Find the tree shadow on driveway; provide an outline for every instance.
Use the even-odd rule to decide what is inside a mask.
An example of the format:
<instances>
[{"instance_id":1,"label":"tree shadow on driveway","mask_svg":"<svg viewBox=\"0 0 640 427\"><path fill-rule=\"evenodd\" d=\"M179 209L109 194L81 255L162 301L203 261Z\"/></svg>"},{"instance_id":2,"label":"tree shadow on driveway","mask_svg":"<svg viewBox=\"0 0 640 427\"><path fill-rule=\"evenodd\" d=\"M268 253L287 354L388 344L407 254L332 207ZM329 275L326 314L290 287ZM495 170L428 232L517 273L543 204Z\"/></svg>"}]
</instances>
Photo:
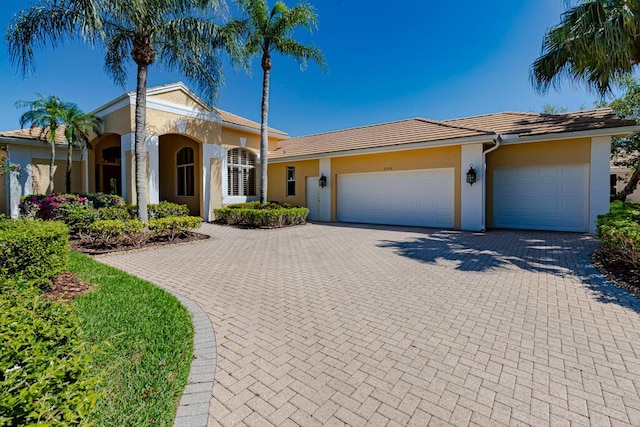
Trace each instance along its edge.
<instances>
[{"instance_id":1,"label":"tree shadow on driveway","mask_svg":"<svg viewBox=\"0 0 640 427\"><path fill-rule=\"evenodd\" d=\"M595 237L583 234L535 231L494 230L484 233L475 233L444 230L433 230L423 229L420 236L411 235L397 240L380 240L376 246L393 250L397 254L423 263L446 266L463 272L488 272L498 269L522 270L563 277L577 277L593 294L601 302L618 304L640 313L640 300L630 293L613 285L591 265L589 256L598 245L598 241Z\"/></svg>"}]
</instances>

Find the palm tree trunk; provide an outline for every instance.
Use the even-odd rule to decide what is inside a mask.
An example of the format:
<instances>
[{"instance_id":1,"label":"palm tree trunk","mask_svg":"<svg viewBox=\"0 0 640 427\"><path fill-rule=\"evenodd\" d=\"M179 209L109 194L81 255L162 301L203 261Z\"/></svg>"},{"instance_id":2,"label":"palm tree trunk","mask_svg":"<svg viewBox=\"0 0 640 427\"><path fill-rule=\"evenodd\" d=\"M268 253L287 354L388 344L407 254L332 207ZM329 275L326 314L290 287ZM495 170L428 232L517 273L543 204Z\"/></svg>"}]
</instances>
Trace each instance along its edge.
<instances>
[{"instance_id":1,"label":"palm tree trunk","mask_svg":"<svg viewBox=\"0 0 640 427\"><path fill-rule=\"evenodd\" d=\"M136 177L136 192L137 198L138 218L143 222L148 221L147 198L147 169L146 128L146 92L147 74L148 66L138 64L137 71L136 105L135 110L135 155Z\"/></svg>"},{"instance_id":2,"label":"palm tree trunk","mask_svg":"<svg viewBox=\"0 0 640 427\"><path fill-rule=\"evenodd\" d=\"M639 181L640 167L640 163L635 169L631 175L629 180L622 191L621 191L614 196L613 199L614 200L626 201L626 197L635 191L637 187Z\"/></svg>"},{"instance_id":3,"label":"palm tree trunk","mask_svg":"<svg viewBox=\"0 0 640 427\"><path fill-rule=\"evenodd\" d=\"M67 166L66 164L66 193L71 193L71 177L72 163L73 147L70 141L68 141Z\"/></svg>"},{"instance_id":4,"label":"palm tree trunk","mask_svg":"<svg viewBox=\"0 0 640 427\"><path fill-rule=\"evenodd\" d=\"M266 204L267 200L268 185L267 181L268 159L268 108L269 92L270 60L267 53L262 58L263 74L263 87L261 113L261 133L260 154L261 172L260 195L260 204Z\"/></svg>"},{"instance_id":5,"label":"palm tree trunk","mask_svg":"<svg viewBox=\"0 0 640 427\"><path fill-rule=\"evenodd\" d=\"M50 194L54 192L54 179L55 157L56 153L55 144L55 140L50 142L51 148L51 154L50 165L49 178L48 193ZM54 134L55 136L55 130L53 130Z\"/></svg>"}]
</instances>

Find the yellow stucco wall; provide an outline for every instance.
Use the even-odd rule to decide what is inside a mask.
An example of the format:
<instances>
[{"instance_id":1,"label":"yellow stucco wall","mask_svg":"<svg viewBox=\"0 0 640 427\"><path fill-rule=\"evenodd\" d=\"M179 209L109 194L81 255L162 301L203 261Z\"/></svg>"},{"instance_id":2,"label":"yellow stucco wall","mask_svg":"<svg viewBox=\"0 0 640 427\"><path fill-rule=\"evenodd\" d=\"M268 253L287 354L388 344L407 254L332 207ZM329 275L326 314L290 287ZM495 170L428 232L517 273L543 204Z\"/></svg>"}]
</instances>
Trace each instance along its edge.
<instances>
[{"instance_id":1,"label":"yellow stucco wall","mask_svg":"<svg viewBox=\"0 0 640 427\"><path fill-rule=\"evenodd\" d=\"M493 227L493 176L495 168L508 167L522 167L542 165L581 164L590 163L591 153L591 138L581 138L577 139L504 145L487 155L486 214L487 227Z\"/></svg>"},{"instance_id":2,"label":"yellow stucco wall","mask_svg":"<svg viewBox=\"0 0 640 427\"><path fill-rule=\"evenodd\" d=\"M268 199L271 201L276 201L290 204L294 206L306 206L306 181L307 177L312 177L319 176L319 160L308 160L304 161L285 163L270 164L268 168ZM295 166L296 170L295 196L286 196L287 180L287 166Z\"/></svg>"},{"instance_id":3,"label":"yellow stucco wall","mask_svg":"<svg viewBox=\"0 0 640 427\"><path fill-rule=\"evenodd\" d=\"M177 89L172 91L164 93L151 95L147 99L156 99L190 107L191 108L195 108L202 109L203 106L186 93L179 89Z\"/></svg>"},{"instance_id":4,"label":"yellow stucco wall","mask_svg":"<svg viewBox=\"0 0 640 427\"><path fill-rule=\"evenodd\" d=\"M48 189L49 181L50 159L46 159L32 158L32 188L33 194L46 194ZM54 168L54 192L59 193L64 193L65 189L66 161L62 160L56 160ZM71 183L71 192L83 192L83 169L84 165L79 161L72 162Z\"/></svg>"},{"instance_id":5,"label":"yellow stucco wall","mask_svg":"<svg viewBox=\"0 0 640 427\"><path fill-rule=\"evenodd\" d=\"M134 113L135 110L133 105L127 105L103 117L103 133L111 133L123 135L133 133L135 128L134 121L135 114Z\"/></svg>"},{"instance_id":6,"label":"yellow stucco wall","mask_svg":"<svg viewBox=\"0 0 640 427\"><path fill-rule=\"evenodd\" d=\"M202 173L202 160L201 145L193 140L181 135L162 135L159 141L159 163L160 167L159 182L159 196L161 201L165 200L181 204L186 204L189 208L192 215L201 215ZM177 152L184 147L191 147L194 151L194 196L190 197L176 195L178 191L177 180Z\"/></svg>"},{"instance_id":7,"label":"yellow stucco wall","mask_svg":"<svg viewBox=\"0 0 640 427\"><path fill-rule=\"evenodd\" d=\"M396 152L332 158L331 163L331 170L333 181L331 192L332 205L331 210L332 221L337 220L337 196L338 174L395 171L440 168L454 168L455 179L454 184L454 228L460 228L460 184L460 165L461 151L460 146L432 148Z\"/></svg>"},{"instance_id":8,"label":"yellow stucco wall","mask_svg":"<svg viewBox=\"0 0 640 427\"><path fill-rule=\"evenodd\" d=\"M221 128L220 124L198 118L192 118L172 113L156 110L149 108L147 111L147 131L149 135L161 135L182 133L191 137L201 142L220 144L221 140ZM184 132L180 132L178 122L185 122Z\"/></svg>"},{"instance_id":9,"label":"yellow stucco wall","mask_svg":"<svg viewBox=\"0 0 640 427\"><path fill-rule=\"evenodd\" d=\"M114 134L103 134L102 136L96 139L91 142L93 149L87 151L87 157L89 173L88 172L89 191L96 192L98 191L98 184L96 181L96 176L99 172L96 174L97 163L101 163L102 150L109 148L121 146L121 139L120 135ZM124 183L122 183L123 187Z\"/></svg>"},{"instance_id":10,"label":"yellow stucco wall","mask_svg":"<svg viewBox=\"0 0 640 427\"><path fill-rule=\"evenodd\" d=\"M258 152L260 148L260 135L244 131L223 127L222 130L222 144L232 146L241 146L241 138L246 138L246 148L249 148L256 152ZM277 144L282 138L269 135L268 151L273 151L277 148Z\"/></svg>"}]
</instances>

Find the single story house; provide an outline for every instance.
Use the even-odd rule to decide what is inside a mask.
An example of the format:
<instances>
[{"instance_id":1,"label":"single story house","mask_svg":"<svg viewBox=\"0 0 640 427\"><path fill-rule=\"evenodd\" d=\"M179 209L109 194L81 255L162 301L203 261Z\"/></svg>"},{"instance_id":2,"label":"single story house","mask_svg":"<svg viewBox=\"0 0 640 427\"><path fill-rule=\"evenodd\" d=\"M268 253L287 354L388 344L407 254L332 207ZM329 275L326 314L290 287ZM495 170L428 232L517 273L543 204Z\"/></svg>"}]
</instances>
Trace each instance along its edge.
<instances>
[{"instance_id":1,"label":"single story house","mask_svg":"<svg viewBox=\"0 0 640 427\"><path fill-rule=\"evenodd\" d=\"M585 232L595 232L595 216L608 211L610 186L609 150L612 137L627 135L639 129L633 121L621 120L607 108L560 115L509 112L441 121L418 118L293 138L281 131L270 129L268 179L269 199L309 207L311 220L421 226L480 231L490 227ZM212 221L214 207L259 199L259 124L208 105L181 83L148 88L147 112L148 152L148 186L150 203L166 200L188 204L192 213ZM92 149L77 154L75 169L74 190L118 193L129 202L135 201L134 162L134 118L135 92L120 97L93 111L104 119L104 132L91 143ZM16 211L16 195L42 192L48 182L48 147L26 130L0 133L0 148L7 150L12 162L26 165L25 174L7 177L8 191L0 192L10 213ZM55 186L62 190L64 149L61 143Z\"/></svg>"}]
</instances>

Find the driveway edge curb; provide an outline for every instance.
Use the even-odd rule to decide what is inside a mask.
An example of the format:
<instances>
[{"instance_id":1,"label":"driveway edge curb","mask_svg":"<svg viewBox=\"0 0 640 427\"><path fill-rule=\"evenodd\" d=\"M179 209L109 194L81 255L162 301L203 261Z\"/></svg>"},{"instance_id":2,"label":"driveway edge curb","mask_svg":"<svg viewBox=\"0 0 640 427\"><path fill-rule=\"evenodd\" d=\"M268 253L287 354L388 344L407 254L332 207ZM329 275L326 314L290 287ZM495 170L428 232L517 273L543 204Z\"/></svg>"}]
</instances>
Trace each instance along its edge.
<instances>
[{"instance_id":1,"label":"driveway edge curb","mask_svg":"<svg viewBox=\"0 0 640 427\"><path fill-rule=\"evenodd\" d=\"M193 358L187 383L176 412L174 420L174 427L206 427L208 423L209 408L212 395L216 366L216 340L212 324L208 316L199 305L192 300L170 290L165 289L177 298L187 309L191 315L194 328L194 339Z\"/></svg>"}]
</instances>

